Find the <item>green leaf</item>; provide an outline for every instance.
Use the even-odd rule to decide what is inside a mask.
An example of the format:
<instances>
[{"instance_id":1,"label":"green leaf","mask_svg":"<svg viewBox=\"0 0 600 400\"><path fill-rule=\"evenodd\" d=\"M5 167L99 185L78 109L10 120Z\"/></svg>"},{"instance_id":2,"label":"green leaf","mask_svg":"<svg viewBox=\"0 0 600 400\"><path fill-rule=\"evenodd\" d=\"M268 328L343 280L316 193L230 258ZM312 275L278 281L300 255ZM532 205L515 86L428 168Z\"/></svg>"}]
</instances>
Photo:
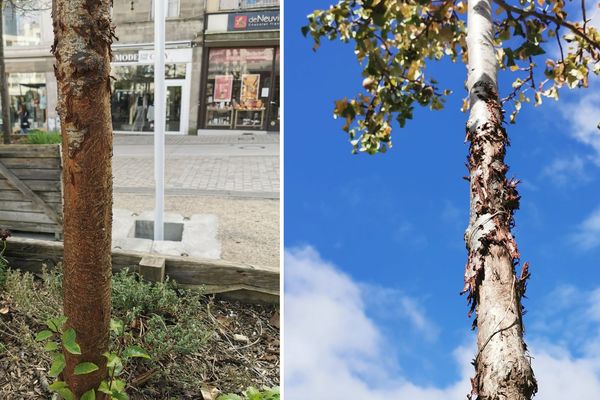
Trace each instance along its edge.
<instances>
[{"instance_id":1,"label":"green leaf","mask_svg":"<svg viewBox=\"0 0 600 400\"><path fill-rule=\"evenodd\" d=\"M48 374L52 377L57 377L61 374L64 369L66 364L64 355L61 353L57 353L54 357Z\"/></svg>"},{"instance_id":2,"label":"green leaf","mask_svg":"<svg viewBox=\"0 0 600 400\"><path fill-rule=\"evenodd\" d=\"M140 358L151 359L151 357L145 350L138 346L134 345L132 346L128 346L123 353L123 357L126 358L136 358L134 357Z\"/></svg>"},{"instance_id":3,"label":"green leaf","mask_svg":"<svg viewBox=\"0 0 600 400\"><path fill-rule=\"evenodd\" d=\"M113 399L120 400L129 400L129 399L128 395L124 392L119 392L113 391L111 395Z\"/></svg>"},{"instance_id":4,"label":"green leaf","mask_svg":"<svg viewBox=\"0 0 600 400\"><path fill-rule=\"evenodd\" d=\"M54 333L52 331L48 330L43 330L36 334L35 341L39 341L38 342L46 340L51 337L52 337Z\"/></svg>"},{"instance_id":5,"label":"green leaf","mask_svg":"<svg viewBox=\"0 0 600 400\"><path fill-rule=\"evenodd\" d=\"M98 370L99 368L96 364L89 362L83 362L75 366L74 370L74 374L77 375L84 375Z\"/></svg>"},{"instance_id":6,"label":"green leaf","mask_svg":"<svg viewBox=\"0 0 600 400\"><path fill-rule=\"evenodd\" d=\"M98 391L106 394L111 394L111 390L109 388L108 384L106 380L103 380L100 384L98 388Z\"/></svg>"},{"instance_id":7,"label":"green leaf","mask_svg":"<svg viewBox=\"0 0 600 400\"><path fill-rule=\"evenodd\" d=\"M65 400L75 400L75 397L73 393L70 389L66 388L61 389L57 390L57 393L63 397L64 399Z\"/></svg>"},{"instance_id":8,"label":"green leaf","mask_svg":"<svg viewBox=\"0 0 600 400\"><path fill-rule=\"evenodd\" d=\"M50 390L55 391L56 391L63 388L67 388L67 386L66 382L59 380L57 380L48 386Z\"/></svg>"},{"instance_id":9,"label":"green leaf","mask_svg":"<svg viewBox=\"0 0 600 400\"><path fill-rule=\"evenodd\" d=\"M95 400L96 398L94 389L91 389L83 394L80 398L80 400Z\"/></svg>"},{"instance_id":10,"label":"green leaf","mask_svg":"<svg viewBox=\"0 0 600 400\"><path fill-rule=\"evenodd\" d=\"M124 332L124 329L123 322L118 320L111 319L110 322L110 330L115 333L115 334L120 335Z\"/></svg>"},{"instance_id":11,"label":"green leaf","mask_svg":"<svg viewBox=\"0 0 600 400\"><path fill-rule=\"evenodd\" d=\"M63 345L68 352L72 354L79 355L81 354L80 346L76 342L76 334L74 328L70 328L62 334L62 339Z\"/></svg>"},{"instance_id":12,"label":"green leaf","mask_svg":"<svg viewBox=\"0 0 600 400\"><path fill-rule=\"evenodd\" d=\"M56 333L61 332L62 332L62 328L65 323L66 323L67 319L66 317L62 316L60 317L52 318L46 321L46 324L51 331Z\"/></svg>"},{"instance_id":13,"label":"green leaf","mask_svg":"<svg viewBox=\"0 0 600 400\"><path fill-rule=\"evenodd\" d=\"M112 390L115 391L120 392L124 392L125 387L126 385L125 381L118 379L113 379L112 382Z\"/></svg>"},{"instance_id":14,"label":"green leaf","mask_svg":"<svg viewBox=\"0 0 600 400\"><path fill-rule=\"evenodd\" d=\"M106 364L109 369L109 374L114 377L114 376L118 376L122 371L123 370L123 366L121 358L117 356L117 355L113 353L106 352L102 354L107 358L107 364Z\"/></svg>"},{"instance_id":15,"label":"green leaf","mask_svg":"<svg viewBox=\"0 0 600 400\"><path fill-rule=\"evenodd\" d=\"M44 349L51 352L53 351L57 351L58 350L58 346L56 342L49 342L45 344Z\"/></svg>"}]
</instances>

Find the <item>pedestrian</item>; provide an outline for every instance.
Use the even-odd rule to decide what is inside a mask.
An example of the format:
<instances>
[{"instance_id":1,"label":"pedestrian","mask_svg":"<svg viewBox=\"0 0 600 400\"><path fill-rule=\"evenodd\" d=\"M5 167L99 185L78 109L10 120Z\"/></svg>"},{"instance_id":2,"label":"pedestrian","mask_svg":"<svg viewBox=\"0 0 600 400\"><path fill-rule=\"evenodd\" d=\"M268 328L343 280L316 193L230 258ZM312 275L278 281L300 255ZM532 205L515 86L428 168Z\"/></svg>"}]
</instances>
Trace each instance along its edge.
<instances>
[{"instance_id":1,"label":"pedestrian","mask_svg":"<svg viewBox=\"0 0 600 400\"><path fill-rule=\"evenodd\" d=\"M28 133L29 123L29 113L24 104L21 104L19 114L18 112L20 122L21 134L26 134Z\"/></svg>"}]
</instances>

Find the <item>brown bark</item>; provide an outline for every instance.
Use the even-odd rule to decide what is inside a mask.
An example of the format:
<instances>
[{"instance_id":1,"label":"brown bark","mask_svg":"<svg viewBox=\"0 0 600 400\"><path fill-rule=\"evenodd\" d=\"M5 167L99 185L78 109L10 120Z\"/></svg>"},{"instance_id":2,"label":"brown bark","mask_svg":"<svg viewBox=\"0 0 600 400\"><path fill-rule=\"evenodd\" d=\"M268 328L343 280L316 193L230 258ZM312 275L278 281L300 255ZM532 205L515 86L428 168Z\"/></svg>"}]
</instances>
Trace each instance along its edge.
<instances>
[{"instance_id":1,"label":"brown bark","mask_svg":"<svg viewBox=\"0 0 600 400\"><path fill-rule=\"evenodd\" d=\"M4 1L0 0L0 98L2 111L3 129L3 140L4 144L10 144L11 140L10 102L5 64L4 52L3 27L3 21Z\"/></svg>"},{"instance_id":2,"label":"brown bark","mask_svg":"<svg viewBox=\"0 0 600 400\"><path fill-rule=\"evenodd\" d=\"M508 167L504 161L509 139L503 125L503 114L498 96L497 79L497 64L493 42L492 0L468 1L468 65L469 73L467 84L470 96L470 116L467 126L467 138L470 142L468 165L470 176L470 222L465 234L468 257L465 273L465 292L469 292L471 310L477 313L473 324L477 329L477 354L474 361L476 375L472 380L472 395L481 400L530 400L537 391L537 386L523 337L522 307L521 302L525 289L525 282L529 274L525 263L518 279L515 270L520 257L511 229L514 223L513 214L519 206L519 196L516 189L518 181L505 178Z\"/></svg>"},{"instance_id":3,"label":"brown bark","mask_svg":"<svg viewBox=\"0 0 600 400\"><path fill-rule=\"evenodd\" d=\"M63 377L77 398L86 391L97 387L106 374L106 360L102 355L108 348L110 315L111 269L112 176L111 172L112 134L110 107L110 75L111 46L114 30L110 18L110 0L55 0L53 4L53 19L55 42L52 49L56 58L55 70L58 86L59 103L57 109L60 115L63 142L64 218L64 311L67 318L67 326L75 329L82 354L78 357L65 352L67 364ZM91 374L75 376L72 371L75 365L83 361L96 363L101 369Z\"/></svg>"}]
</instances>

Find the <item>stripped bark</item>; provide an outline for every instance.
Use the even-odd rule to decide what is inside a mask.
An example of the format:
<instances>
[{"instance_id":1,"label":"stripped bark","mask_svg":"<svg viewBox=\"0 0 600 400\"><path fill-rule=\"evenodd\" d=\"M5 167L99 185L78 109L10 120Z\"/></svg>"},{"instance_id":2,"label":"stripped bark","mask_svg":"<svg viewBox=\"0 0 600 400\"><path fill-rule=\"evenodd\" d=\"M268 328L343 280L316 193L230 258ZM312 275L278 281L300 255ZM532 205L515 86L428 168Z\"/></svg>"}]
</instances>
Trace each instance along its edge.
<instances>
[{"instance_id":1,"label":"stripped bark","mask_svg":"<svg viewBox=\"0 0 600 400\"><path fill-rule=\"evenodd\" d=\"M6 70L4 52L4 40L2 40L3 30L4 1L0 0L0 99L2 111L3 129L3 140L4 144L10 144L11 140L10 103Z\"/></svg>"},{"instance_id":2,"label":"stripped bark","mask_svg":"<svg viewBox=\"0 0 600 400\"><path fill-rule=\"evenodd\" d=\"M504 161L508 139L503 123L503 114L498 96L497 81L497 63L493 43L492 0L487 0L468 1L468 75L467 86L470 96L470 115L467 125L467 139L470 143L468 166L470 174L470 222L465 234L468 257L465 273L465 286L463 292L467 292L471 307L470 315L475 310L476 316L473 324L478 330L477 337L478 351L474 361L476 374L472 380L472 391L469 399L474 395L478 400L530 400L537 391L537 386L523 337L522 307L521 301L525 288L525 281L529 274L525 263L519 279L516 275L515 268L519 261L519 254L511 229L514 223L513 213L519 206L519 196L516 189L517 180L505 178L508 167Z\"/></svg>"},{"instance_id":3,"label":"stripped bark","mask_svg":"<svg viewBox=\"0 0 600 400\"><path fill-rule=\"evenodd\" d=\"M54 0L53 5L53 21L55 41L52 50L56 58L55 71L58 85L59 101L57 109L60 116L63 142L64 222L64 311L67 318L67 326L75 329L82 353L79 357L65 352L67 364L63 374L65 380L78 399L86 391L97 387L106 374L106 359L101 355L108 349L110 315L111 267L112 180L111 167L112 145L112 132L110 108L110 71L111 47L114 31L110 18L111 0ZM101 368L94 373L83 375L73 375L74 365L84 361L96 363Z\"/></svg>"}]
</instances>

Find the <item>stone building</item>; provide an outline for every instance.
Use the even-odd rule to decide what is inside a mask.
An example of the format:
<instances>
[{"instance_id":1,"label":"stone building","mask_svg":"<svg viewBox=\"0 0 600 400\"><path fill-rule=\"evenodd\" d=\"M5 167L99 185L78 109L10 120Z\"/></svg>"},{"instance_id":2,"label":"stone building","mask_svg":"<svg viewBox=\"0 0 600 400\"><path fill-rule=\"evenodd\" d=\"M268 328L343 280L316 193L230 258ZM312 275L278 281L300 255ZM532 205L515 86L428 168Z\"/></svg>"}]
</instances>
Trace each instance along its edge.
<instances>
[{"instance_id":1,"label":"stone building","mask_svg":"<svg viewBox=\"0 0 600 400\"><path fill-rule=\"evenodd\" d=\"M279 0L164 0L166 9L166 130L168 134L213 134L228 131L279 131ZM152 133L154 118L153 35L153 0L113 0L113 20L119 40L113 44L112 75L114 79L111 106L114 133ZM56 111L56 83L53 72L53 58L49 51L53 39L50 11L46 9L24 14L16 10L5 10L4 25L5 55L12 109L16 110L19 104L25 104L30 111L32 126L54 130L59 126Z\"/></svg>"},{"instance_id":2,"label":"stone building","mask_svg":"<svg viewBox=\"0 0 600 400\"><path fill-rule=\"evenodd\" d=\"M280 125L280 64L279 31L280 17L278 0L207 0L207 18L203 40L204 51L200 100L200 132L213 129L222 130L265 131L278 132Z\"/></svg>"}]
</instances>

